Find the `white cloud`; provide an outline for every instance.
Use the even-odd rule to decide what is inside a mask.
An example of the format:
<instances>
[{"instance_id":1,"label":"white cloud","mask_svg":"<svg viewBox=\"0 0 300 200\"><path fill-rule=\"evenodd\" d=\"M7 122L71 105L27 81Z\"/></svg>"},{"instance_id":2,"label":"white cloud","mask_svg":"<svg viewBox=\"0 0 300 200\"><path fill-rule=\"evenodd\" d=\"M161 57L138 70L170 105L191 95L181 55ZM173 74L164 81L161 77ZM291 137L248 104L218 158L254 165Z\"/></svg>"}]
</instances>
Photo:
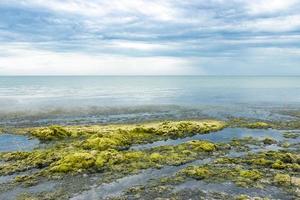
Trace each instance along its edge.
<instances>
[{"instance_id":1,"label":"white cloud","mask_svg":"<svg viewBox=\"0 0 300 200\"><path fill-rule=\"evenodd\" d=\"M0 74L162 74L189 74L208 72L212 62L220 66L215 73L232 72L230 62L240 64L246 68L250 66L242 63L246 60L253 65L249 60L259 58L263 60L267 69L273 66L271 53L263 58L259 55L245 50L260 46L264 50L270 47L278 47L282 52L286 51L295 63L287 62L295 65L298 61L292 53L286 49L291 48L299 49L300 16L297 11L300 7L300 0L199 0L182 1L176 0L71 0L0 0L0 6L3 10L7 9L0 21ZM28 42L27 46L23 44L6 46L8 42ZM203 64L198 68L196 67L198 63ZM243 51L245 55L238 53ZM201 67L206 68L205 72Z\"/></svg>"},{"instance_id":2,"label":"white cloud","mask_svg":"<svg viewBox=\"0 0 300 200\"><path fill-rule=\"evenodd\" d=\"M10 1L5 1L19 5L31 7L37 7L46 8L52 10L56 12L64 12L91 17L103 17L107 16L112 17L116 16L137 15L142 15L150 17L154 19L166 21L176 19L177 14L177 10L169 0L154 0L150 1L146 0L112 0L108 1L98 0L67 0L63 1L59 0L23 0L19 1L12 0Z\"/></svg>"},{"instance_id":3,"label":"white cloud","mask_svg":"<svg viewBox=\"0 0 300 200\"><path fill-rule=\"evenodd\" d=\"M114 48L118 48L127 49L147 51L162 50L168 50L173 49L175 48L175 44L171 44L169 43L165 44L153 43L148 42L130 41L119 40L115 41L111 41L110 43L107 43L107 46Z\"/></svg>"},{"instance_id":4,"label":"white cloud","mask_svg":"<svg viewBox=\"0 0 300 200\"><path fill-rule=\"evenodd\" d=\"M258 19L250 21L245 22L240 25L240 29L243 30L243 29L254 32L266 31L269 32L277 32L292 31L300 27L300 15L292 15L290 16L283 16L270 18Z\"/></svg>"},{"instance_id":5,"label":"white cloud","mask_svg":"<svg viewBox=\"0 0 300 200\"><path fill-rule=\"evenodd\" d=\"M0 56L0 75L7 75L11 74L18 75L97 75L175 75L190 74L196 69L193 69L195 61L187 58L161 57L135 57L111 55L104 54L96 55L90 55L82 53L60 53L43 50L37 50L25 44L19 44L17 45L2 45L0 48L0 52L5 52L8 55ZM202 71L198 69L198 74Z\"/></svg>"},{"instance_id":6,"label":"white cloud","mask_svg":"<svg viewBox=\"0 0 300 200\"><path fill-rule=\"evenodd\" d=\"M246 7L248 10L250 14L259 14L272 13L286 10L290 8L297 3L299 3L299 1L297 0L248 0L250 1L245 1L246 3Z\"/></svg>"}]
</instances>

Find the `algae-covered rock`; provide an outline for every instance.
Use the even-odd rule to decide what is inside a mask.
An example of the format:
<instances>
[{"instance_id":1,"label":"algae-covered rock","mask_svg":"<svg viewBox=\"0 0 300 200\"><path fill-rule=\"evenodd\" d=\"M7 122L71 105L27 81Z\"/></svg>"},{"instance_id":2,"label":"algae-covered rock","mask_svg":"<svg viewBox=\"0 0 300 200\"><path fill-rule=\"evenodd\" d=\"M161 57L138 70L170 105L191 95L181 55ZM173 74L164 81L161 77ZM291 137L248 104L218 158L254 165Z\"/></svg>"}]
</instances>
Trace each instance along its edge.
<instances>
[{"instance_id":1,"label":"algae-covered rock","mask_svg":"<svg viewBox=\"0 0 300 200\"><path fill-rule=\"evenodd\" d=\"M296 172L300 170L300 158L298 153L279 152L273 151L269 151L265 152L261 152L256 154L250 154L245 157L245 158L241 159L237 158L231 159L223 159L222 161L223 165L225 163L231 164L229 163L241 164L245 164L254 166L258 166L262 167L271 168L279 170L289 170L296 171Z\"/></svg>"},{"instance_id":2,"label":"algae-covered rock","mask_svg":"<svg viewBox=\"0 0 300 200\"><path fill-rule=\"evenodd\" d=\"M103 167L111 160L111 163L116 163L117 160L123 160L123 158L122 156L117 150L113 149L107 149L109 150L101 151L94 156L96 156L95 165L98 169L102 168Z\"/></svg>"},{"instance_id":3,"label":"algae-covered rock","mask_svg":"<svg viewBox=\"0 0 300 200\"><path fill-rule=\"evenodd\" d=\"M273 162L264 158L256 158L258 159L253 159L248 162L255 165L266 166L264 167L270 166Z\"/></svg>"},{"instance_id":4,"label":"algae-covered rock","mask_svg":"<svg viewBox=\"0 0 300 200\"><path fill-rule=\"evenodd\" d=\"M239 195L235 197L234 200L249 200L252 198L247 195Z\"/></svg>"},{"instance_id":5,"label":"algae-covered rock","mask_svg":"<svg viewBox=\"0 0 300 200\"><path fill-rule=\"evenodd\" d=\"M20 172L31 169L36 168L42 169L48 166L52 163L56 161L60 158L61 154L52 150L35 150L37 151L29 152L20 152L3 154L2 156L11 162L4 163L3 165L0 165L0 174L6 175L11 174L16 172Z\"/></svg>"},{"instance_id":6,"label":"algae-covered rock","mask_svg":"<svg viewBox=\"0 0 300 200\"><path fill-rule=\"evenodd\" d=\"M231 181L235 183L239 186L244 187L252 186L258 183L259 180L263 178L262 173L257 170L253 170L245 169L239 167L221 166L209 164L201 166L191 166L184 169L179 172L178 175L184 174L185 176L190 177L195 179L199 179L203 180L207 182L222 182Z\"/></svg>"},{"instance_id":7,"label":"algae-covered rock","mask_svg":"<svg viewBox=\"0 0 300 200\"><path fill-rule=\"evenodd\" d=\"M85 147L89 149L96 149L101 151L104 150L118 148L116 147L122 146L122 142L116 139L114 140L109 138L101 137L92 137L88 139L83 143L83 147Z\"/></svg>"},{"instance_id":8,"label":"algae-covered rock","mask_svg":"<svg viewBox=\"0 0 300 200\"><path fill-rule=\"evenodd\" d=\"M284 134L283 132L283 137L287 138L296 139L299 137L300 137L300 134L298 133L289 132L285 132Z\"/></svg>"},{"instance_id":9,"label":"algae-covered rock","mask_svg":"<svg viewBox=\"0 0 300 200\"><path fill-rule=\"evenodd\" d=\"M163 159L164 158L161 154L157 153L152 153L149 158L150 158L151 161L156 162L157 162Z\"/></svg>"},{"instance_id":10,"label":"algae-covered rock","mask_svg":"<svg viewBox=\"0 0 300 200\"><path fill-rule=\"evenodd\" d=\"M4 153L0 154L1 159L6 160L4 161L19 160L24 159L28 157L28 156L32 154L29 152L7 152L9 153Z\"/></svg>"},{"instance_id":11,"label":"algae-covered rock","mask_svg":"<svg viewBox=\"0 0 300 200\"><path fill-rule=\"evenodd\" d=\"M76 153L72 153L64 157L50 169L51 171L56 172L64 173L67 172L76 172L79 170L85 170L95 165L95 158L92 154L85 152L74 152Z\"/></svg>"},{"instance_id":12,"label":"algae-covered rock","mask_svg":"<svg viewBox=\"0 0 300 200\"><path fill-rule=\"evenodd\" d=\"M202 151L211 152L215 150L216 150L216 145L213 143L207 141L193 140L194 141L190 141L186 143L193 149L197 151Z\"/></svg>"},{"instance_id":13,"label":"algae-covered rock","mask_svg":"<svg viewBox=\"0 0 300 200\"><path fill-rule=\"evenodd\" d=\"M277 142L277 141L271 138L265 138L263 141L263 143L266 145L270 145L278 143Z\"/></svg>"},{"instance_id":14,"label":"algae-covered rock","mask_svg":"<svg viewBox=\"0 0 300 200\"><path fill-rule=\"evenodd\" d=\"M226 125L223 121L211 120L202 121L193 120L189 121L175 121L148 123L140 125L123 125L101 126L88 126L84 127L72 126L68 126L64 127L55 125L47 127L28 129L31 135L45 141L50 140L54 140L72 137L75 138L81 136L98 136L91 139L99 140L95 138L104 137L116 141L122 142L122 144L127 145L135 143L142 143L146 141L155 141L161 137L168 138L175 138L182 137L190 135L202 133L206 133L223 129ZM92 143L93 145L93 141L89 141ZM99 141L94 141L96 143Z\"/></svg>"},{"instance_id":15,"label":"algae-covered rock","mask_svg":"<svg viewBox=\"0 0 300 200\"><path fill-rule=\"evenodd\" d=\"M271 125L265 122L253 122L255 123L250 123L246 125L247 128L254 129L266 129L271 128Z\"/></svg>"},{"instance_id":16,"label":"algae-covered rock","mask_svg":"<svg viewBox=\"0 0 300 200\"><path fill-rule=\"evenodd\" d=\"M254 181L259 179L263 176L262 175L259 171L255 170L241 170L239 173L240 176L244 178L254 180Z\"/></svg>"},{"instance_id":17,"label":"algae-covered rock","mask_svg":"<svg viewBox=\"0 0 300 200\"><path fill-rule=\"evenodd\" d=\"M228 122L228 126L233 127L242 127L252 129L266 129L274 127L272 126L274 125L268 122L256 121L250 120L243 118L233 118Z\"/></svg>"},{"instance_id":18,"label":"algae-covered rock","mask_svg":"<svg viewBox=\"0 0 300 200\"><path fill-rule=\"evenodd\" d=\"M276 174L274 177L274 181L276 184L283 185L287 185L291 184L291 179L290 175L286 174Z\"/></svg>"},{"instance_id":19,"label":"algae-covered rock","mask_svg":"<svg viewBox=\"0 0 300 200\"><path fill-rule=\"evenodd\" d=\"M41 140L52 140L64 138L71 136L73 134L69 131L68 131L64 128L60 126L53 125L53 126L46 127L37 129L33 129L30 133L32 133L30 134L40 139Z\"/></svg>"},{"instance_id":20,"label":"algae-covered rock","mask_svg":"<svg viewBox=\"0 0 300 200\"><path fill-rule=\"evenodd\" d=\"M225 123L224 122L216 121L183 121L175 122L167 121L158 125L158 127L154 132L159 135L167 135L171 137L173 136L180 137L184 136L187 133L206 133L214 131L220 130L225 127Z\"/></svg>"},{"instance_id":21,"label":"algae-covered rock","mask_svg":"<svg viewBox=\"0 0 300 200\"><path fill-rule=\"evenodd\" d=\"M191 166L193 167L189 167L181 171L183 173L187 175L188 176L192 177L196 179L205 179L209 177L211 173L209 169L206 167L201 167Z\"/></svg>"},{"instance_id":22,"label":"algae-covered rock","mask_svg":"<svg viewBox=\"0 0 300 200\"><path fill-rule=\"evenodd\" d=\"M283 161L279 160L277 160L272 164L272 168L277 169L283 169L287 166L286 165Z\"/></svg>"},{"instance_id":23,"label":"algae-covered rock","mask_svg":"<svg viewBox=\"0 0 300 200\"><path fill-rule=\"evenodd\" d=\"M32 186L37 184L38 182L37 177L30 175L32 176L28 175L25 175L21 176L16 176L14 180L15 182L20 183L28 187L28 186Z\"/></svg>"}]
</instances>

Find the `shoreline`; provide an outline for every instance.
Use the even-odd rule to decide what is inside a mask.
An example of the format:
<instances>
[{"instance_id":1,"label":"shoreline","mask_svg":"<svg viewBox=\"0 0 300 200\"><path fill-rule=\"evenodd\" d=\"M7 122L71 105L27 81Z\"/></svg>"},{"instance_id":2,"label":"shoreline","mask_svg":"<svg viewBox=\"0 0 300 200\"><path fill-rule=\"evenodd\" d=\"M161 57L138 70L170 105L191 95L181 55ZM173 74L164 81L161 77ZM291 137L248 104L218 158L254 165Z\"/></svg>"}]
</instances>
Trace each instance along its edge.
<instances>
[{"instance_id":1,"label":"shoreline","mask_svg":"<svg viewBox=\"0 0 300 200\"><path fill-rule=\"evenodd\" d=\"M24 152L11 152L1 153L0 178L12 176L6 184L0 184L0 197L11 192L20 199L44 199L49 197L63 199L89 199L90 195L112 199L116 198L105 193L98 193L103 189L105 184L111 183L106 192L118 187L118 179L134 177L136 173L147 177L147 170L158 170L156 180L143 180L144 189L136 189L136 183L129 184L120 191L119 196L126 198L133 195L142 194L149 199L158 194L163 195L160 191L156 191L153 186L169 188L165 193L169 195L183 195L188 189L179 190L179 194L172 192L171 188L176 188L178 184L186 184L193 179L202 184L222 184L217 187L222 187L224 181L232 182L232 188L237 187L239 192L230 198L237 198L245 190L242 188L276 187L280 189L279 195L297 196L298 180L300 167L299 146L300 133L294 131L295 125L300 128L300 123L286 124L285 129L292 129L288 132L279 129L283 124L249 120L236 118L229 121L208 120L162 121L138 124L128 124L59 126L55 125L43 127L21 129L20 136L29 136L39 139L40 143L35 149ZM259 165L255 163L246 163L248 152L252 152L253 159L265 159L268 165ZM33 187L41 188L34 192L24 193L12 192L16 189L27 191ZM41 191L42 184L53 184L48 191ZM148 144L148 148L129 148L133 146ZM292 156L293 161L282 160L281 156ZM274 158L265 157L261 152L272 153ZM292 177L294 183L288 184L285 178ZM171 140L179 143L170 144L162 142ZM231 165L237 165L243 168L227 168ZM218 161L217 163L211 161L201 164L206 159ZM214 172L211 177L201 175ZM199 136L211 136L204 140ZM225 169L228 175L221 175ZM193 191L190 195L202 193ZM217 138L227 136L227 140ZM234 131L238 135L229 135ZM270 169L276 169L277 173L273 170L265 172ZM97 187L90 191L96 183ZM168 177L166 182L161 180ZM249 178L248 173L250 177L255 176L255 179Z\"/></svg>"}]
</instances>

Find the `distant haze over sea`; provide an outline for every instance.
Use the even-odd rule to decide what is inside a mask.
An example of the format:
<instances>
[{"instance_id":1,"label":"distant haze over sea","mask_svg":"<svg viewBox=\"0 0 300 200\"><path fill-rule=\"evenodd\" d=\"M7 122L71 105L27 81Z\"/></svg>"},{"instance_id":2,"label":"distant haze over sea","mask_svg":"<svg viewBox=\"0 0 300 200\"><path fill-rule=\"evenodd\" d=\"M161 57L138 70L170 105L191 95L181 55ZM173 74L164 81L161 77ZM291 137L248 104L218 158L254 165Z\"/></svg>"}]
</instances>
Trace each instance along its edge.
<instances>
[{"instance_id":1,"label":"distant haze over sea","mask_svg":"<svg viewBox=\"0 0 300 200\"><path fill-rule=\"evenodd\" d=\"M235 113L244 113L260 115L265 115L266 113L254 110L259 107L260 109L291 106L296 107L300 106L300 76L294 76L18 76L1 76L0 81L0 118L4 124L56 123L62 123L66 121L95 123L99 122L114 121L130 119L136 120L164 118L175 118L198 117L204 115L213 116L217 112L223 115Z\"/></svg>"}]
</instances>

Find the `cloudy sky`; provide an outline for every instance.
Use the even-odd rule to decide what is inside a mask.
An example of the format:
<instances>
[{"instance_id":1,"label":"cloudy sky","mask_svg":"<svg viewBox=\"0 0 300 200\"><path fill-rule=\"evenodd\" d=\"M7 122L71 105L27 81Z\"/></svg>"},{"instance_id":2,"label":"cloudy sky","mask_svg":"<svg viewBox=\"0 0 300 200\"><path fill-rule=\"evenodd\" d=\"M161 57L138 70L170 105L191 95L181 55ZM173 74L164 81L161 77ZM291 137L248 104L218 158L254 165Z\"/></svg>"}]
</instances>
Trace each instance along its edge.
<instances>
[{"instance_id":1,"label":"cloudy sky","mask_svg":"<svg viewBox=\"0 0 300 200\"><path fill-rule=\"evenodd\" d=\"M187 1L179 0L55 0L0 0L0 75L139 75L177 75L181 74L204 75L300 75L300 0L191 0Z\"/></svg>"}]
</instances>

